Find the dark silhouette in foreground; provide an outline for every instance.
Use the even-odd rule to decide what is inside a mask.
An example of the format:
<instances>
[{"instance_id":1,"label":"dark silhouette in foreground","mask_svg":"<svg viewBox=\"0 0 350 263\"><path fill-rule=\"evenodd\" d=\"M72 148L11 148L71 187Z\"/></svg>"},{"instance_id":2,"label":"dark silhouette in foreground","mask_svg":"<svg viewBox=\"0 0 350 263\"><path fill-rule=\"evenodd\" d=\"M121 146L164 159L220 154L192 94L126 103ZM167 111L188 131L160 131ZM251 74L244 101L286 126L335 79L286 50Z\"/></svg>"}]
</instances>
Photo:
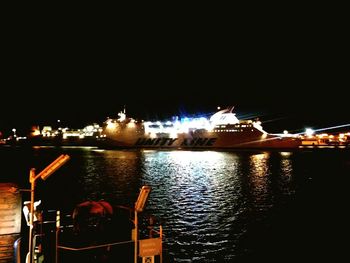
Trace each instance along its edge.
<instances>
[{"instance_id":1,"label":"dark silhouette in foreground","mask_svg":"<svg viewBox=\"0 0 350 263\"><path fill-rule=\"evenodd\" d=\"M67 242L73 247L81 248L86 247L92 248L78 252L73 253L68 257L72 257L78 260L84 260L84 262L107 262L117 253L127 253L132 255L132 243L129 243L121 245L103 246L103 245L121 242L131 241L131 231L133 227L133 224L131 220L132 209L120 206L114 206L106 201L101 200L99 201L85 201L77 205L72 212L73 227L72 238Z\"/></svg>"}]
</instances>

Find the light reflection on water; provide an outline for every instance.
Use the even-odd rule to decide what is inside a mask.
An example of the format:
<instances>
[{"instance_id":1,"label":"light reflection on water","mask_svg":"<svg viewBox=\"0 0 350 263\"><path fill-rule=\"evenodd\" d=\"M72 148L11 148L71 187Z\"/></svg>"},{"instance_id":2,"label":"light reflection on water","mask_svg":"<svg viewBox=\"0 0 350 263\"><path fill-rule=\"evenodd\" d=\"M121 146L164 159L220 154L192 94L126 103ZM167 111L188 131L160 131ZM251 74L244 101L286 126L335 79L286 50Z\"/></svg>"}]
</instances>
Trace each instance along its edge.
<instances>
[{"instance_id":1,"label":"light reflection on water","mask_svg":"<svg viewBox=\"0 0 350 263\"><path fill-rule=\"evenodd\" d=\"M239 178L239 158L235 155L219 152L175 152L161 152L145 153L144 181L153 187L152 198L148 201L154 213L166 222L165 231L169 237L165 242L169 248L169 254L178 260L195 259L200 260L217 257L219 252L224 250L228 243L233 242L228 239L231 230L230 225L241 212L239 200L242 196ZM222 235L216 235L218 231L222 231Z\"/></svg>"},{"instance_id":2,"label":"light reflection on water","mask_svg":"<svg viewBox=\"0 0 350 263\"><path fill-rule=\"evenodd\" d=\"M29 167L42 167L63 152L70 155L71 159L58 175L54 176L38 187L38 191L48 203L56 208L69 211L79 202L86 199L106 199L115 204L121 204L132 207L142 185L150 185L152 189L145 211L161 219L165 234L164 247L164 262L245 262L255 255L258 259L262 248L267 250L269 245L263 245L271 231L271 226L275 226L276 215L293 201L298 190L312 183L309 179L316 171L322 173L322 169L317 167L319 160L305 153L275 152L227 152L205 151L140 151L104 150L72 148L52 149L42 148L27 152L17 152L11 155L0 152L1 158L23 158L30 154L21 165L29 172ZM344 161L340 164L346 173L349 169L349 157L342 157ZM4 162L5 170L11 170L11 160ZM330 159L327 155L320 155L316 158ZM339 167L337 158L331 164Z\"/></svg>"},{"instance_id":3,"label":"light reflection on water","mask_svg":"<svg viewBox=\"0 0 350 263\"><path fill-rule=\"evenodd\" d=\"M247 253L247 249L238 248L241 236L247 231L247 225L256 220L261 220L273 205L275 195L269 190L270 172L269 163L270 153L254 153L248 154L224 152L173 151L169 152L158 152L144 152L144 172L143 179L145 183L152 186L152 193L149 203L153 214L155 214L166 222L165 231L169 236L165 242L169 249L169 254L179 262L190 259L194 261L203 262L213 260L231 260L238 254ZM285 167L281 165L280 177L290 176L284 174Z\"/></svg>"},{"instance_id":4,"label":"light reflection on water","mask_svg":"<svg viewBox=\"0 0 350 263\"><path fill-rule=\"evenodd\" d=\"M249 175L250 183L250 190L253 197L254 203L258 209L262 209L266 206L270 206L272 201L268 200L270 193L268 188L269 176L270 173L268 163L270 157L269 153L261 153L259 154L255 154L250 156L250 161L249 165L250 169Z\"/></svg>"}]
</instances>

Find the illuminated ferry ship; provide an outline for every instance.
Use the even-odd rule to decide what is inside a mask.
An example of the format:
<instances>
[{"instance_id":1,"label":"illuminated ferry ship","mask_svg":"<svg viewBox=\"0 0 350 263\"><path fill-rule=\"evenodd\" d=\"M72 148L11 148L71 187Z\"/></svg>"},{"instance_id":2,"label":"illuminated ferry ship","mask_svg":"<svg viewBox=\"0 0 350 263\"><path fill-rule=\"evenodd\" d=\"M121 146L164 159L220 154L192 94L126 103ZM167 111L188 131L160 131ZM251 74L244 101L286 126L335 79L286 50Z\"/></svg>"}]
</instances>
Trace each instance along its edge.
<instances>
[{"instance_id":1,"label":"illuminated ferry ship","mask_svg":"<svg viewBox=\"0 0 350 263\"><path fill-rule=\"evenodd\" d=\"M119 113L119 119L107 119L103 127L103 136L105 136L105 146L110 147L133 148L170 148L185 149L200 148L204 149L211 148L223 149L238 148L267 148L278 148L283 149L294 148L298 148L301 143L299 138L293 135L287 134L270 134L263 130L262 126L260 121L246 120L239 120L233 112L233 107L224 110L220 110L214 114L209 118L204 117L196 118L182 118L164 122L158 121L154 122L144 121L137 121L126 116L125 111Z\"/></svg>"}]
</instances>

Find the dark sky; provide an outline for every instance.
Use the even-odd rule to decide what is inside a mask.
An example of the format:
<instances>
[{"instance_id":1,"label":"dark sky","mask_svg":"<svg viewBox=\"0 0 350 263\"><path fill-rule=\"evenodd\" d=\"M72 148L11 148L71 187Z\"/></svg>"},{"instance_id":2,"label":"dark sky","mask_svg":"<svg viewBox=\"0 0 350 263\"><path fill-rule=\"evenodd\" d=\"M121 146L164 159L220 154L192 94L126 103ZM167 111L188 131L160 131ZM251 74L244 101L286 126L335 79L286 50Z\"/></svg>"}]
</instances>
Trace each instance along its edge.
<instances>
[{"instance_id":1,"label":"dark sky","mask_svg":"<svg viewBox=\"0 0 350 263\"><path fill-rule=\"evenodd\" d=\"M234 105L238 117L260 117L264 122L264 127L274 131L297 130L307 126L321 127L349 123L347 90L349 86L349 42L341 20L331 21L317 19L303 20L290 16L287 20L269 20L256 22L234 21L230 18L218 21L200 20L191 23L164 25L159 21L148 23L134 23L130 21L104 20L100 22L83 20L66 23L60 20L48 25L40 22L9 27L3 34L2 53L1 101L0 130L29 126L33 124L50 124L59 119L68 125L80 127L93 121L102 122L108 116L113 117L126 105L127 112L135 117L146 118L163 118L179 114L213 112L219 105L223 107Z\"/></svg>"}]
</instances>

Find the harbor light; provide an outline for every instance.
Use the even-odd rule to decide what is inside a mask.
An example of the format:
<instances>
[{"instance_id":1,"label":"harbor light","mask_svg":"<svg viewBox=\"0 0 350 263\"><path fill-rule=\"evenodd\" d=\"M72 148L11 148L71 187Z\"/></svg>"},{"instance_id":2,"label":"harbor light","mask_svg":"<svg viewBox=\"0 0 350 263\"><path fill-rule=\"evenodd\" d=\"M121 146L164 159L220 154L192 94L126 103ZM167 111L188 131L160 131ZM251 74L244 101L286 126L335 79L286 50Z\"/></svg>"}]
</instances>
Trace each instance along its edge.
<instances>
[{"instance_id":1,"label":"harbor light","mask_svg":"<svg viewBox=\"0 0 350 263\"><path fill-rule=\"evenodd\" d=\"M107 120L107 127L105 127L109 130L113 130L117 128L117 124L111 120L109 120L111 119Z\"/></svg>"},{"instance_id":2,"label":"harbor light","mask_svg":"<svg viewBox=\"0 0 350 263\"><path fill-rule=\"evenodd\" d=\"M314 134L314 130L310 128L306 128L305 133L305 135L310 136L312 136Z\"/></svg>"}]
</instances>

